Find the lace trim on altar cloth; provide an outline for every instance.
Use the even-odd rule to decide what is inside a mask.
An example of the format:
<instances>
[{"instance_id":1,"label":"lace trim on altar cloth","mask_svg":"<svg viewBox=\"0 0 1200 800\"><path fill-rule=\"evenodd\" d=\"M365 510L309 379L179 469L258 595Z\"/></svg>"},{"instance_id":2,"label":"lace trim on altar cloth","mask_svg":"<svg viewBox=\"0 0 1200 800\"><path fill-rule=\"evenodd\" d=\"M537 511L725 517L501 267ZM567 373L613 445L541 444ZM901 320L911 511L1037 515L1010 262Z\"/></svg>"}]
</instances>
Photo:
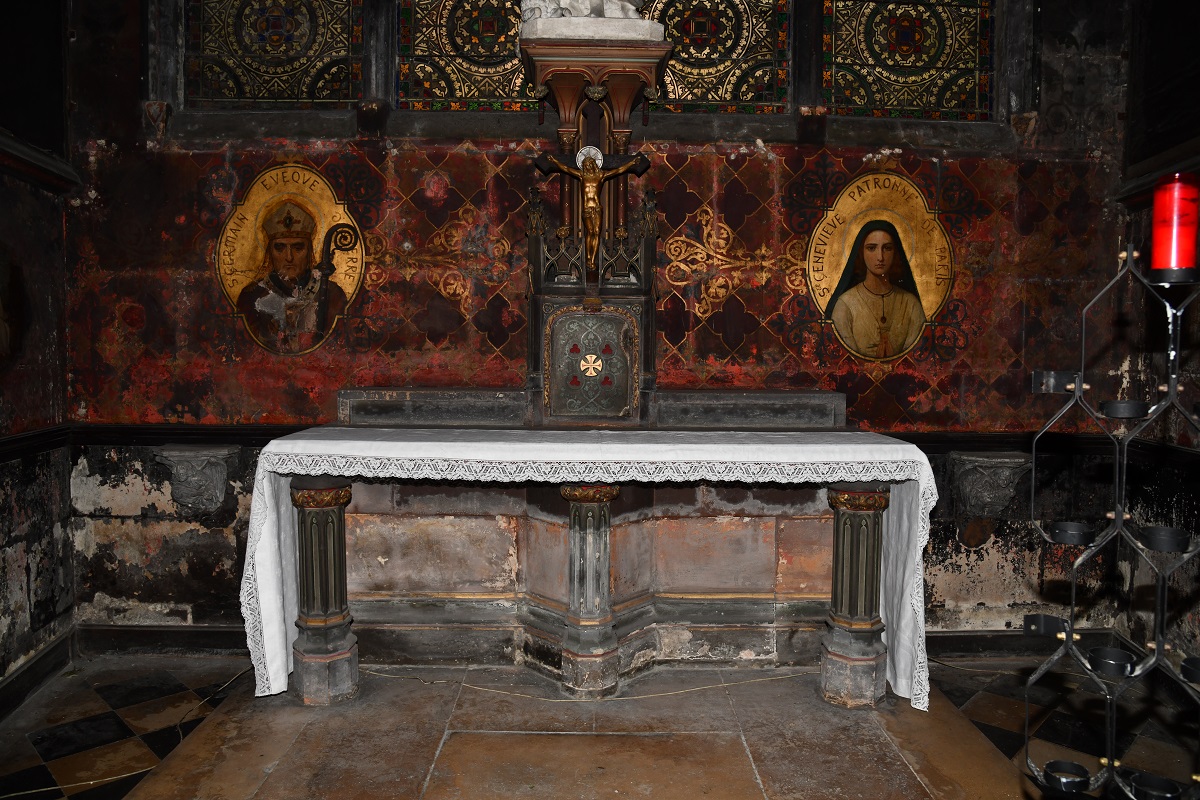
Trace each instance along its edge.
<instances>
[{"instance_id":1,"label":"lace trim on altar cloth","mask_svg":"<svg viewBox=\"0 0 1200 800\"><path fill-rule=\"evenodd\" d=\"M824 483L830 481L898 481L919 479L924 463L914 460L872 462L862 461L838 461L795 463L709 461L541 461L519 462L427 458L409 459L386 456L339 455L263 452L258 466L277 473L313 475L328 474L370 478L496 482L612 482L629 481L660 483L711 480L745 483Z\"/></svg>"},{"instance_id":2,"label":"lace trim on altar cloth","mask_svg":"<svg viewBox=\"0 0 1200 800\"><path fill-rule=\"evenodd\" d=\"M256 686L256 697L274 693L271 685L266 660L261 610L256 572L256 556L268 511L268 504L260 502L252 505L243 578L239 594L248 645L250 651ZM261 489L266 486L267 471L260 460L256 470L255 487Z\"/></svg>"},{"instance_id":3,"label":"lace trim on altar cloth","mask_svg":"<svg viewBox=\"0 0 1200 800\"><path fill-rule=\"evenodd\" d=\"M924 627L924 593L923 554L928 544L930 529L930 516L937 499L936 486L931 477L927 482L922 483L920 502L921 513L918 528L918 538L916 550L917 567L909 593L910 610L918 620L922 620L920 635L915 640L913 681L910 700L912 707L922 711L928 711L929 701L929 674Z\"/></svg>"}]
</instances>

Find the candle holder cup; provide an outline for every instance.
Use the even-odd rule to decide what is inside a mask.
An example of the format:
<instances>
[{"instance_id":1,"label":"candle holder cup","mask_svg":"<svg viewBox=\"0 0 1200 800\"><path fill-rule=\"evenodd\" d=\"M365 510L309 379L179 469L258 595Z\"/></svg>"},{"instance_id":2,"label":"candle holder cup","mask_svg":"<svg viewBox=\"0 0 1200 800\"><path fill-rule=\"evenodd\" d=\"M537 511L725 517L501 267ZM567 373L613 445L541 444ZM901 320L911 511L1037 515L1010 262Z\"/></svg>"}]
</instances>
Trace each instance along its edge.
<instances>
[{"instance_id":1,"label":"candle holder cup","mask_svg":"<svg viewBox=\"0 0 1200 800\"><path fill-rule=\"evenodd\" d=\"M1119 648L1109 647L1095 647L1088 651L1087 658L1089 667L1095 672L1108 677L1123 678L1131 674L1136 661L1134 654Z\"/></svg>"},{"instance_id":2,"label":"candle holder cup","mask_svg":"<svg viewBox=\"0 0 1200 800\"><path fill-rule=\"evenodd\" d=\"M1136 537L1143 546L1152 551L1167 553L1183 553L1189 548L1191 540L1191 533L1181 528L1162 526L1147 526L1142 528L1137 532Z\"/></svg>"},{"instance_id":3,"label":"candle holder cup","mask_svg":"<svg viewBox=\"0 0 1200 800\"><path fill-rule=\"evenodd\" d=\"M1153 269L1145 271L1147 282L1156 285L1170 286L1200 283L1200 269L1194 268L1178 269Z\"/></svg>"},{"instance_id":4,"label":"candle holder cup","mask_svg":"<svg viewBox=\"0 0 1200 800\"><path fill-rule=\"evenodd\" d=\"M1086 768L1076 762L1064 760L1053 760L1046 763L1042 771L1042 781L1045 786L1057 792L1074 793L1086 791L1089 785L1090 773Z\"/></svg>"},{"instance_id":5,"label":"candle holder cup","mask_svg":"<svg viewBox=\"0 0 1200 800\"><path fill-rule=\"evenodd\" d=\"M1108 419L1142 419L1149 413L1149 403L1142 401L1118 400L1101 401L1099 405L1100 413Z\"/></svg>"},{"instance_id":6,"label":"candle holder cup","mask_svg":"<svg viewBox=\"0 0 1200 800\"><path fill-rule=\"evenodd\" d=\"M1096 534L1095 527L1089 523L1066 521L1055 521L1049 526L1048 535L1051 540L1058 544L1088 546L1094 541Z\"/></svg>"},{"instance_id":7,"label":"candle holder cup","mask_svg":"<svg viewBox=\"0 0 1200 800\"><path fill-rule=\"evenodd\" d=\"M1135 800L1172 800L1183 797L1184 787L1180 784L1173 780L1149 773L1137 771L1130 775L1129 780Z\"/></svg>"}]
</instances>

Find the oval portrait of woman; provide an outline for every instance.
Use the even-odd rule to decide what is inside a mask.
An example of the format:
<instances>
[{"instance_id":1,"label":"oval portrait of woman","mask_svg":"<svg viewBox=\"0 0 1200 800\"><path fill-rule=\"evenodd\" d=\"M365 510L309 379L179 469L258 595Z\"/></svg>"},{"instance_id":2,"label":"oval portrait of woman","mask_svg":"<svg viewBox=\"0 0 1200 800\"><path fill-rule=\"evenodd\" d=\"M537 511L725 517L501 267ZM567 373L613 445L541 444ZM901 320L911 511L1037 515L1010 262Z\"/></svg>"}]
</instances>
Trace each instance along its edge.
<instances>
[{"instance_id":1,"label":"oval portrait of woman","mask_svg":"<svg viewBox=\"0 0 1200 800\"><path fill-rule=\"evenodd\" d=\"M952 272L950 242L935 213L929 210L916 186L903 177L881 173L862 177L843 190L810 240L808 277L811 291L825 319L848 350L864 359L882 361L893 359L913 349L949 294Z\"/></svg>"}]
</instances>

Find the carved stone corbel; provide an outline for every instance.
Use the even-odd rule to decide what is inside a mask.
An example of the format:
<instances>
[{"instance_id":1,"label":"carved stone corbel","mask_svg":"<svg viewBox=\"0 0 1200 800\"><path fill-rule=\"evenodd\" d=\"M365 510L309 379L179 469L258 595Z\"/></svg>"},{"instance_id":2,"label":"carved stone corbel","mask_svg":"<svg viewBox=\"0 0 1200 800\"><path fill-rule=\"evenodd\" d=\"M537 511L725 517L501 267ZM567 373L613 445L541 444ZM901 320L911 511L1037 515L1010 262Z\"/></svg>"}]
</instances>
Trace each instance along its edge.
<instances>
[{"instance_id":1,"label":"carved stone corbel","mask_svg":"<svg viewBox=\"0 0 1200 800\"><path fill-rule=\"evenodd\" d=\"M1017 452L970 453L965 452L953 452L950 457L956 515L963 518L997 518L1015 497L1018 485L1030 468L1030 455Z\"/></svg>"},{"instance_id":2,"label":"carved stone corbel","mask_svg":"<svg viewBox=\"0 0 1200 800\"><path fill-rule=\"evenodd\" d=\"M176 504L186 511L204 513L214 511L223 505L228 483L228 460L239 452L238 446L179 445L156 447L156 459L172 468L171 495Z\"/></svg>"}]
</instances>

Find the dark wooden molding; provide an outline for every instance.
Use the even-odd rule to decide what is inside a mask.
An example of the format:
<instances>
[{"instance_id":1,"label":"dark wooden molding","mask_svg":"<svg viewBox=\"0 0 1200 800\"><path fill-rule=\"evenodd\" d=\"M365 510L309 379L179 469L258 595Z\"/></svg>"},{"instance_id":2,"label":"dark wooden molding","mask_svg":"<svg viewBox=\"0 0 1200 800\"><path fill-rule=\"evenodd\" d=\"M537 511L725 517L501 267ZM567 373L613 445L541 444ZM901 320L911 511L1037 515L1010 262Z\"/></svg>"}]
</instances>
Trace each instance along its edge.
<instances>
[{"instance_id":1,"label":"dark wooden molding","mask_svg":"<svg viewBox=\"0 0 1200 800\"><path fill-rule=\"evenodd\" d=\"M63 425L2 437L0 437L0 463L11 461L30 456L34 456L55 449L68 447L71 443L70 427Z\"/></svg>"},{"instance_id":2,"label":"dark wooden molding","mask_svg":"<svg viewBox=\"0 0 1200 800\"><path fill-rule=\"evenodd\" d=\"M938 455L953 452L997 452L1006 451L1029 452L1034 433L973 433L951 432L907 432L875 431L915 445L928 455Z\"/></svg>"},{"instance_id":3,"label":"dark wooden molding","mask_svg":"<svg viewBox=\"0 0 1200 800\"><path fill-rule=\"evenodd\" d=\"M164 424L142 425L110 424L75 425L71 429L71 444L78 446L103 445L156 446L175 443L212 445L231 444L249 447L263 447L271 440L314 426L305 424L279 425L180 425Z\"/></svg>"},{"instance_id":4,"label":"dark wooden molding","mask_svg":"<svg viewBox=\"0 0 1200 800\"><path fill-rule=\"evenodd\" d=\"M1055 638L1024 635L1022 630L996 630L926 631L926 651L931 662L941 658L979 658L1000 656L1017 657L1045 657L1056 651L1060 643ZM1077 631L1087 646L1115 646L1119 639L1110 628L1099 628Z\"/></svg>"},{"instance_id":5,"label":"dark wooden molding","mask_svg":"<svg viewBox=\"0 0 1200 800\"><path fill-rule=\"evenodd\" d=\"M55 194L63 194L79 186L82 180L72 166L55 155L30 145L12 135L4 129L0 129L0 170L30 184Z\"/></svg>"},{"instance_id":6,"label":"dark wooden molding","mask_svg":"<svg viewBox=\"0 0 1200 800\"><path fill-rule=\"evenodd\" d=\"M128 424L80 425L55 426L9 436L0 436L0 463L39 454L63 447L104 445L119 446L160 446L170 444L192 444L211 445L230 444L248 447L263 447L271 440L313 426L305 425L136 425Z\"/></svg>"},{"instance_id":7,"label":"dark wooden molding","mask_svg":"<svg viewBox=\"0 0 1200 800\"><path fill-rule=\"evenodd\" d=\"M307 424L239 425L149 424L77 424L55 426L9 436L0 436L0 463L62 447L75 446L160 446L168 444L231 445L260 448L272 440L314 426ZM955 452L1032 452L1033 432L971 433L940 431L932 432L879 432L915 445L930 457ZM1099 434L1064 434L1047 434L1038 441L1038 454L1060 455L1111 456L1114 451L1113 440ZM1200 450L1158 442L1138 440L1129 444L1129 457L1136 463L1153 463L1176 467L1194 467L1200 464Z\"/></svg>"}]
</instances>

